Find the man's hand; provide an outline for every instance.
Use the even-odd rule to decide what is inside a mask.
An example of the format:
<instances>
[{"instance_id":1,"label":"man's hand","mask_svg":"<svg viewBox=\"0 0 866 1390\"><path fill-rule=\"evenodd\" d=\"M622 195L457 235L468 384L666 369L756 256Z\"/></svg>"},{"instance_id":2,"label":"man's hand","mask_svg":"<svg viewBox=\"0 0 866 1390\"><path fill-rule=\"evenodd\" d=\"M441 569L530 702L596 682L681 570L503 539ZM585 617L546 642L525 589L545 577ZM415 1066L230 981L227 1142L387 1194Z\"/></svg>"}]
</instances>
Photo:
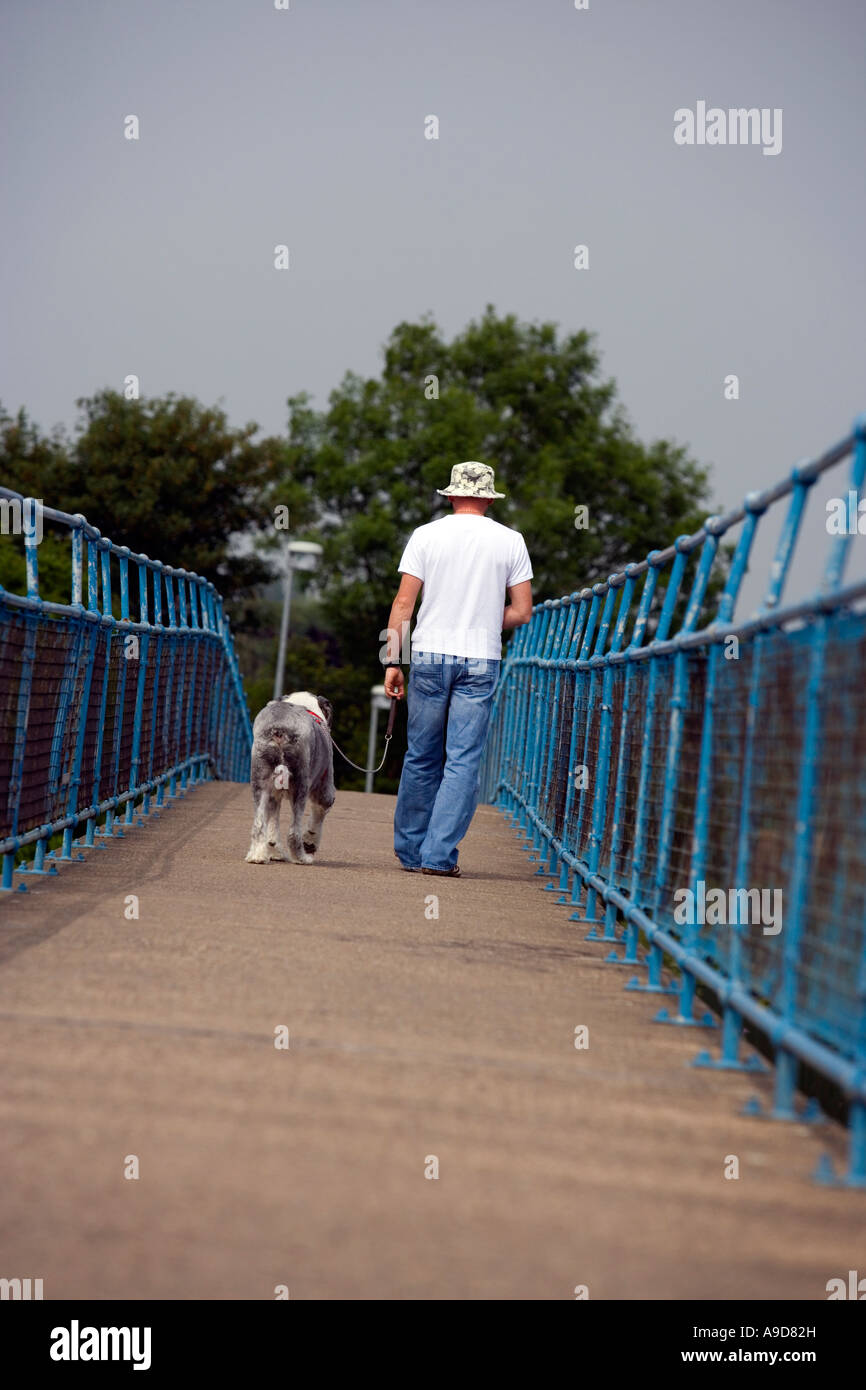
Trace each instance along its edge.
<instances>
[{"instance_id":1,"label":"man's hand","mask_svg":"<svg viewBox=\"0 0 866 1390\"><path fill-rule=\"evenodd\" d=\"M386 695L393 699L399 699L403 697L405 684L403 671L397 667L388 667L385 673L384 685Z\"/></svg>"},{"instance_id":2,"label":"man's hand","mask_svg":"<svg viewBox=\"0 0 866 1390\"><path fill-rule=\"evenodd\" d=\"M388 625L388 645L383 659L399 661L402 657L401 646L403 634L407 634L417 598L422 586L422 579L407 573L403 573L398 591L393 602ZM393 699L401 699L404 693L404 678L402 670L398 667L391 666L386 669L384 679L384 687L387 696Z\"/></svg>"}]
</instances>

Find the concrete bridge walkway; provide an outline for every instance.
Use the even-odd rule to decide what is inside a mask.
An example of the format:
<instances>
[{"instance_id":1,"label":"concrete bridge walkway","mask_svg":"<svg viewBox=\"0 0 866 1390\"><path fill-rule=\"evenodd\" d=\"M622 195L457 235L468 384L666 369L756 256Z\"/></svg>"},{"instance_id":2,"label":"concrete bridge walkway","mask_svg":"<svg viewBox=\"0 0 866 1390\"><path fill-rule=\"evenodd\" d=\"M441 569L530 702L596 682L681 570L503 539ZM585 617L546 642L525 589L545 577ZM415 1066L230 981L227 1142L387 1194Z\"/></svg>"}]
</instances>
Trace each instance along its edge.
<instances>
[{"instance_id":1,"label":"concrete bridge walkway","mask_svg":"<svg viewBox=\"0 0 866 1390\"><path fill-rule=\"evenodd\" d=\"M209 782L118 842L0 902L0 1038L4 1060L0 1130L0 1277L43 1278L45 1298L271 1299L280 1284L296 1299L572 1299L579 1284L595 1299L826 1298L826 1281L863 1267L864 1194L813 1187L807 1180L823 1149L844 1163L844 1138L830 1124L813 1131L740 1116L750 1094L770 1095L769 1079L696 1070L686 1064L701 1047L718 1045L706 1030L652 1026L660 999L622 991L626 976L552 898L498 813L482 807L460 855L466 877L451 882L399 871L391 851L392 797L341 793L325 827L322 860L311 867L244 864L252 808L246 787ZM589 1027L589 1050L574 1050L575 1026ZM724 1178L727 1155L739 1157L740 1179ZM273 1046L278 1027L289 1029L289 1050ZM130 894L138 897L138 920L125 918ZM134 1154L141 1176L124 1178Z\"/></svg>"}]
</instances>

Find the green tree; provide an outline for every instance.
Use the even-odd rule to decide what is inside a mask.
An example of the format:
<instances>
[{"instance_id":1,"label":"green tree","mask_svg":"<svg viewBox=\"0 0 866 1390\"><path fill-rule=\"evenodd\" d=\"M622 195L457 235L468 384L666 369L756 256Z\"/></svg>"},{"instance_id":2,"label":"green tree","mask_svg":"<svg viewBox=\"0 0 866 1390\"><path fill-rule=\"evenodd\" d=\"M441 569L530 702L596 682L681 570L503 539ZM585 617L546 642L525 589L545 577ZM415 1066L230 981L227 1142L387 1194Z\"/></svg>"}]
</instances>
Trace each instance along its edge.
<instances>
[{"instance_id":1,"label":"green tree","mask_svg":"<svg viewBox=\"0 0 866 1390\"><path fill-rule=\"evenodd\" d=\"M0 406L0 484L56 507L51 496L43 490L42 480L51 478L67 456L68 442L63 431L57 428L51 436L44 436L23 408L12 418ZM38 552L40 594L46 600L69 603L71 596L71 553L66 528L53 528L47 525ZM0 536L0 586L14 593L22 594L27 590L23 536L10 534Z\"/></svg>"},{"instance_id":2,"label":"green tree","mask_svg":"<svg viewBox=\"0 0 866 1390\"><path fill-rule=\"evenodd\" d=\"M265 488L272 483L284 443L273 439L254 440L258 426L231 427L222 409L205 407L192 398L173 395L131 401L116 391L104 390L77 403L83 415L71 440L58 431L50 438L42 437L23 411L13 418L0 409L0 470L5 484L66 512L81 513L112 540L167 563L193 570L214 582L225 597L246 592L269 576L270 568L250 544L238 543L267 533L274 519L265 507Z\"/></svg>"},{"instance_id":3,"label":"green tree","mask_svg":"<svg viewBox=\"0 0 866 1390\"><path fill-rule=\"evenodd\" d=\"M321 412L302 394L289 399L290 419L282 487L303 488L313 534L326 548L317 585L327 623L338 642L339 666L351 668L364 698L351 720L353 757L363 762L367 689L381 674L377 655L398 578L396 566L412 528L444 513L450 504L435 491L448 483L453 463L475 458L495 466L498 488L508 495L489 514L524 533L532 560L536 598L554 597L596 581L700 524L706 510L707 472L669 441L638 442L616 398L615 383L602 379L591 335L584 331L562 337L553 323L527 324L489 309L449 343L430 319L397 325L386 345L382 376L368 380L348 372ZM588 526L578 530L576 507L588 508Z\"/></svg>"}]
</instances>

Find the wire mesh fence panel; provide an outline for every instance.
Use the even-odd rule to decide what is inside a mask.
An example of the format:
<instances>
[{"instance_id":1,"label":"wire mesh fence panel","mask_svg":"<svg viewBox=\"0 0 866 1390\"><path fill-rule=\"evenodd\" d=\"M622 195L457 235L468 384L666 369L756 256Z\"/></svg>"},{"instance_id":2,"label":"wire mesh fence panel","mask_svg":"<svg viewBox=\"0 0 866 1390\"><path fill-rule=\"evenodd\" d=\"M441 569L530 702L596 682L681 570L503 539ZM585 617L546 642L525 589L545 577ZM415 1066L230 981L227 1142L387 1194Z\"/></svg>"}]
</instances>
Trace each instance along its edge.
<instances>
[{"instance_id":1,"label":"wire mesh fence panel","mask_svg":"<svg viewBox=\"0 0 866 1390\"><path fill-rule=\"evenodd\" d=\"M855 774L866 762L866 614L836 615L831 621L826 656L828 681L824 696L824 737L820 746L813 818L812 871L798 966L795 1016L800 1025L849 1055L857 1054L858 1030L862 1029L866 965L863 946L866 923L866 783Z\"/></svg>"},{"instance_id":2,"label":"wire mesh fence panel","mask_svg":"<svg viewBox=\"0 0 866 1390\"><path fill-rule=\"evenodd\" d=\"M689 653L684 659L687 673L685 703L682 709L682 742L679 750L673 828L667 852L665 877L659 892L659 914L667 904L669 911L674 902L676 892L689 884L697 806L698 784L696 773L699 763L706 688L707 658L705 650L698 650Z\"/></svg>"},{"instance_id":3,"label":"wire mesh fence panel","mask_svg":"<svg viewBox=\"0 0 866 1390\"><path fill-rule=\"evenodd\" d=\"M591 739L590 720L590 684L587 671L575 671L576 683L572 706L572 717L576 739L576 760L571 767L574 780L574 789L568 822L566 826L565 839L574 854L579 855L581 845L584 841L584 830L591 803L590 770L588 759L588 750Z\"/></svg>"},{"instance_id":4,"label":"wire mesh fence panel","mask_svg":"<svg viewBox=\"0 0 866 1390\"><path fill-rule=\"evenodd\" d=\"M646 698L649 674L648 666L643 663L634 666L628 672L630 703L630 714L623 751L624 769L624 802L622 818L622 836L618 853L615 857L613 880L619 887L629 887L634 870L635 835L642 762L642 732L646 716Z\"/></svg>"},{"instance_id":5,"label":"wire mesh fence panel","mask_svg":"<svg viewBox=\"0 0 866 1390\"><path fill-rule=\"evenodd\" d=\"M705 883L714 886L731 884L736 882L746 760L747 727L749 719L749 693L752 681L753 644L741 646L739 659L729 662L716 653L716 673L712 727L712 758L709 773L708 799L709 803L707 847L703 869ZM693 948L706 959L724 968L729 969L730 941L726 936L719 936L716 925L703 920L693 939Z\"/></svg>"},{"instance_id":6,"label":"wire mesh fence panel","mask_svg":"<svg viewBox=\"0 0 866 1390\"><path fill-rule=\"evenodd\" d=\"M650 669L645 714L646 720L641 753L641 772L645 779L642 788L642 805L638 808L644 817L642 850L637 860L633 892L637 901L643 905L652 901L659 849L659 837L667 758L667 732L673 677L673 657L663 657L653 662Z\"/></svg>"},{"instance_id":7,"label":"wire mesh fence panel","mask_svg":"<svg viewBox=\"0 0 866 1390\"><path fill-rule=\"evenodd\" d=\"M555 835L559 838L562 833L570 772L569 756L570 750L574 695L574 673L566 671L561 676L559 697L555 713L552 735L553 751L553 773L549 784L545 809L545 819L553 826Z\"/></svg>"},{"instance_id":8,"label":"wire mesh fence panel","mask_svg":"<svg viewBox=\"0 0 866 1390\"><path fill-rule=\"evenodd\" d=\"M754 716L756 735L751 763L750 824L747 851L741 857L739 876L728 881L738 889L782 893L782 903L790 902L797 809L797 796L802 762L807 693L808 630L801 632L772 632L756 637L753 666L760 664ZM766 931L764 922L751 920L758 915L754 898L749 901L749 922L742 924L741 938L744 967L752 988L764 998L775 1000L782 982L783 936Z\"/></svg>"},{"instance_id":9,"label":"wire mesh fence panel","mask_svg":"<svg viewBox=\"0 0 866 1390\"><path fill-rule=\"evenodd\" d=\"M43 526L33 526L23 537L27 573L26 594L0 590L0 846L3 864L2 889L11 890L15 873L41 872L51 837L63 833L62 859L72 857L73 832L83 824L90 844L102 820L108 825L121 809L129 821L137 803L147 812L151 798L208 775L243 781L248 778L251 725L230 634L219 594L205 579L129 552L103 537L84 520L37 504L35 513L70 539L70 603L50 602L39 596L38 551ZM25 513L29 502L0 487L0 497L17 503ZM23 850L25 861L35 851L33 863L15 861Z\"/></svg>"}]
</instances>

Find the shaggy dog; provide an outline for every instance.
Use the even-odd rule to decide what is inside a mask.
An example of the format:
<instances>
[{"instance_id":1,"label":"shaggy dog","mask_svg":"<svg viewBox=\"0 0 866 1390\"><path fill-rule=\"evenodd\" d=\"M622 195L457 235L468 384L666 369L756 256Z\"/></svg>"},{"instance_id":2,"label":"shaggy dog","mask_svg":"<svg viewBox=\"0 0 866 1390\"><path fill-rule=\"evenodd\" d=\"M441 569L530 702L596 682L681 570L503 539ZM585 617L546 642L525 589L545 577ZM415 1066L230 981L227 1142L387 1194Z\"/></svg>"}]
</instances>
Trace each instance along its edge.
<instances>
[{"instance_id":1,"label":"shaggy dog","mask_svg":"<svg viewBox=\"0 0 866 1390\"><path fill-rule=\"evenodd\" d=\"M247 863L265 863L271 860L287 860L300 864L310 864L320 845L323 819L335 801L332 746L329 732L333 707L325 698L302 691L272 701L257 715L253 727L253 745L251 759L251 787L255 811ZM288 798L291 816L285 847L280 844L279 821L281 801Z\"/></svg>"}]
</instances>

